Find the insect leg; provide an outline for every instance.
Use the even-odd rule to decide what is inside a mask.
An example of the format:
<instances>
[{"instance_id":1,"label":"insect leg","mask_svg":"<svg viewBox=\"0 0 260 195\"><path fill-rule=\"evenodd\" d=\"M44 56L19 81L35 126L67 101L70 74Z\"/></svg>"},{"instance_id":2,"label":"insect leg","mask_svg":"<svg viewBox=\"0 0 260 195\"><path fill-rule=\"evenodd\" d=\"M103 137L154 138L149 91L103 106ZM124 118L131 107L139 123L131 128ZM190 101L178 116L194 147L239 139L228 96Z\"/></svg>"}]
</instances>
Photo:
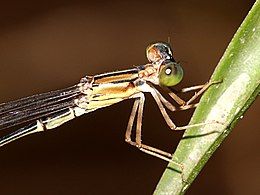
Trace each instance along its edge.
<instances>
[{"instance_id":1,"label":"insect leg","mask_svg":"<svg viewBox=\"0 0 260 195\"><path fill-rule=\"evenodd\" d=\"M167 113L157 93L154 88L153 88L149 86L150 88L150 92L155 100L168 126L173 130L184 130L188 128L194 127L201 126L208 124L212 124L212 122L208 123L201 123L190 125L183 126L177 127L173 122Z\"/></svg>"},{"instance_id":2,"label":"insect leg","mask_svg":"<svg viewBox=\"0 0 260 195\"><path fill-rule=\"evenodd\" d=\"M210 81L205 84L203 86L200 90L196 93L187 101L185 105L188 105L192 102L203 93L208 89L211 85L220 83L221 82L223 81L214 81L216 82L212 81Z\"/></svg>"},{"instance_id":3,"label":"insect leg","mask_svg":"<svg viewBox=\"0 0 260 195\"><path fill-rule=\"evenodd\" d=\"M145 98L143 94L144 93L140 93L138 99L135 100L132 110L129 120L127 128L125 135L125 141L131 145L132 145L138 148L142 151L146 153L159 158L165 160L169 162L173 162L172 161L170 158L173 156L170 153L162 151L162 150L146 145L141 143L141 130L142 120L143 110ZM131 135L134 121L136 114L138 115L137 118L136 137L136 142L132 141L131 139Z\"/></svg>"}]
</instances>

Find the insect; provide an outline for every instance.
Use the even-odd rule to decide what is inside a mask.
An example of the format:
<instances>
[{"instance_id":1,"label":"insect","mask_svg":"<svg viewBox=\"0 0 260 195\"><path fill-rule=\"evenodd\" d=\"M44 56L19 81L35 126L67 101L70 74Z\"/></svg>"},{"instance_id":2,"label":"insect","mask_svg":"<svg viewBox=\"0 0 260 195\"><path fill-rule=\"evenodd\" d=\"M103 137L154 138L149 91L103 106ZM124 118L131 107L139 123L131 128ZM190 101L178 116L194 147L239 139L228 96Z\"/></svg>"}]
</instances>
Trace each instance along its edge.
<instances>
[{"instance_id":1,"label":"insect","mask_svg":"<svg viewBox=\"0 0 260 195\"><path fill-rule=\"evenodd\" d=\"M150 93L154 99L158 106L160 111L171 130L181 130L204 124L196 124L187 126L177 127L170 118L165 109L172 111L189 109L194 107L198 104L191 104L194 100L210 86L214 82L209 82L204 85L200 85L182 89L181 92L185 92L195 90L200 90L190 100L186 102L170 91L169 87L177 85L183 79L183 71L180 64L174 60L172 49L168 44L159 42L149 45L146 50L146 54L149 62L147 64L138 66L131 69L83 77L78 84L68 88L35 95L9 102L0 104L0 129L11 127L25 122L36 121L5 136L0 139L0 147L15 140L30 134L55 128L72 119L79 116L122 101L128 99L134 99L134 103L125 134L125 141L146 153L170 162L172 155L154 147L143 144L141 140L142 120L143 111L145 100L145 93ZM158 85L165 90L171 98L177 102L180 106L176 107L163 97L159 91L154 86ZM135 118L136 120L135 140L131 140L131 136Z\"/></svg>"}]
</instances>

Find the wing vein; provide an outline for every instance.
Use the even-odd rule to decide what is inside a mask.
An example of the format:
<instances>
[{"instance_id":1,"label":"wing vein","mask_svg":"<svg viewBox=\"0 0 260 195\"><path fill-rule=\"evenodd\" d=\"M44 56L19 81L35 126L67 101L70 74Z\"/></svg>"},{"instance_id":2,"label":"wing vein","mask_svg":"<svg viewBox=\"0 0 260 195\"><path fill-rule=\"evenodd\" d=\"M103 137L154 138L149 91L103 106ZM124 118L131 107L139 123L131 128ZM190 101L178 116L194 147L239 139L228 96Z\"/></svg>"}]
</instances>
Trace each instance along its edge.
<instances>
[{"instance_id":1,"label":"wing vein","mask_svg":"<svg viewBox=\"0 0 260 195\"><path fill-rule=\"evenodd\" d=\"M0 129L4 129L13 126L33 120L53 114L70 107L76 107L74 100L78 98L83 95L79 90L79 89L76 85L71 87L63 89L35 95L23 98L22 99L2 104L0 104Z\"/></svg>"}]
</instances>

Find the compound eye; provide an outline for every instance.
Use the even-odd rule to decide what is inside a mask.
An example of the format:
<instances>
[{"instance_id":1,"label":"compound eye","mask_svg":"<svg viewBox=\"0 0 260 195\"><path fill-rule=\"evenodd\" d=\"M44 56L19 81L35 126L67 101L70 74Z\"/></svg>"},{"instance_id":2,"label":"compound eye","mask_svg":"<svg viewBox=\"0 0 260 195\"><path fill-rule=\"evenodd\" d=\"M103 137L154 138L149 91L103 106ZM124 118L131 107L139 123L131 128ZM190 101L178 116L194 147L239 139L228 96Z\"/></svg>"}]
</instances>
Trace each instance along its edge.
<instances>
[{"instance_id":1,"label":"compound eye","mask_svg":"<svg viewBox=\"0 0 260 195\"><path fill-rule=\"evenodd\" d=\"M183 76L183 71L181 67L178 63L169 61L171 62L169 62L161 65L161 69L159 73L159 84L163 86L167 86L170 87L176 85L182 80Z\"/></svg>"},{"instance_id":2,"label":"compound eye","mask_svg":"<svg viewBox=\"0 0 260 195\"><path fill-rule=\"evenodd\" d=\"M146 50L146 55L149 61L150 62L154 63L159 62L166 60L168 60L173 59L172 52L172 51L169 45L165 43L156 43L148 46Z\"/></svg>"}]
</instances>

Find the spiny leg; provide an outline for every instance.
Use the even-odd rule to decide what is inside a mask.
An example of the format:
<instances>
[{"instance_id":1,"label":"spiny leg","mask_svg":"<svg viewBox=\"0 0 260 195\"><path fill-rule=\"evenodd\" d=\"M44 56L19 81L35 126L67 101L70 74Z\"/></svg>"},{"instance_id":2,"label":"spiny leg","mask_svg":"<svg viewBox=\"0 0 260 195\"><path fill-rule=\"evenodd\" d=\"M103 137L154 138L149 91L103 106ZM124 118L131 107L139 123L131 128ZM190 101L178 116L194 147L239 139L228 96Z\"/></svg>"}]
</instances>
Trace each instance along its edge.
<instances>
[{"instance_id":1,"label":"spiny leg","mask_svg":"<svg viewBox=\"0 0 260 195\"><path fill-rule=\"evenodd\" d=\"M136 136L136 142L132 142L131 140L130 144L135 146L137 147L143 152L161 159L175 164L181 169L182 178L183 178L183 174L182 174L184 167L182 164L172 160L172 154L169 153L153 147L148 145L142 144L141 137L141 131L142 123L143 111L145 99L144 95L142 94L140 97L139 105L138 110L137 117Z\"/></svg>"},{"instance_id":2,"label":"spiny leg","mask_svg":"<svg viewBox=\"0 0 260 195\"><path fill-rule=\"evenodd\" d=\"M180 105L180 106L185 105L186 102L183 100L173 92L167 87L162 87L173 100Z\"/></svg>"},{"instance_id":3,"label":"spiny leg","mask_svg":"<svg viewBox=\"0 0 260 195\"><path fill-rule=\"evenodd\" d=\"M156 92L160 100L164 105L166 108L173 112L175 111L184 110L185 110L197 107L198 106L198 102L197 104L184 105L179 107L176 107L171 103L163 97L157 89L153 88Z\"/></svg>"},{"instance_id":4,"label":"spiny leg","mask_svg":"<svg viewBox=\"0 0 260 195\"><path fill-rule=\"evenodd\" d=\"M143 93L140 97L139 105L138 109L137 118L136 133L136 138L135 140L137 144L138 145L136 146L141 148L141 133L142 123L143 111L145 98Z\"/></svg>"},{"instance_id":5,"label":"spiny leg","mask_svg":"<svg viewBox=\"0 0 260 195\"><path fill-rule=\"evenodd\" d=\"M127 128L125 136L125 141L131 145L132 145L138 148L142 151L146 153L159 158L165 160L169 162L173 162L172 160L171 159L172 155L169 153L153 147L146 145L141 143L141 132L142 116L144 103L145 99L143 94L142 93L138 94L140 95L138 99L135 100L130 117ZM131 136L133 125L134 120L137 112L137 108L138 110L137 126L136 133L136 139L138 142L139 143L131 141ZM175 162L173 163L177 164L179 164Z\"/></svg>"},{"instance_id":6,"label":"spiny leg","mask_svg":"<svg viewBox=\"0 0 260 195\"><path fill-rule=\"evenodd\" d=\"M186 105L188 105L192 102L203 93L208 89L211 85L220 83L222 81L214 81L216 82L212 81L207 82L206 84L204 84L202 88L189 99L186 103Z\"/></svg>"},{"instance_id":7,"label":"spiny leg","mask_svg":"<svg viewBox=\"0 0 260 195\"><path fill-rule=\"evenodd\" d=\"M149 146L145 145L140 142L140 144L139 145L131 140L131 136L133 127L134 120L137 112L138 107L141 107L139 106L140 102L140 98L137 98L134 103L130 116L127 128L125 135L125 141L131 145L132 145L139 148L142 152L142 148L147 149L148 149ZM160 153L163 155L170 157L171 157L171 154L163 151L162 150L151 147L150 148L153 152ZM139 139L141 142L141 131L137 131L139 132ZM158 158L160 158L167 161L172 161L166 158L167 159L165 159L161 157ZM139 117L137 117L142 119L142 115L141 117L139 113ZM136 125L140 127L141 129L141 124L140 125ZM141 121L138 122L141 123L143 122ZM141 148L140 146L141 144ZM153 156L155 156L154 154ZM158 157L157 155L156 157Z\"/></svg>"},{"instance_id":8,"label":"spiny leg","mask_svg":"<svg viewBox=\"0 0 260 195\"><path fill-rule=\"evenodd\" d=\"M156 148L143 144L142 145L141 137L142 123L143 111L145 99L144 95L142 94L140 98L140 100L138 110L137 118L136 135L136 146L142 151L147 153L148 150L150 155L152 151L153 152L158 153L158 154L156 154L157 158L159 154L169 157L173 157L172 156L170 153L162 151L162 150Z\"/></svg>"},{"instance_id":9,"label":"spiny leg","mask_svg":"<svg viewBox=\"0 0 260 195\"><path fill-rule=\"evenodd\" d=\"M168 88L166 87L162 88L165 90L172 99L180 105L180 107L176 107L174 106L161 95L159 91L154 88L153 88L157 93L157 94L161 101L169 110L174 111L181 110L185 110L197 107L198 105L198 103L194 104L189 104L189 105L183 100Z\"/></svg>"},{"instance_id":10,"label":"spiny leg","mask_svg":"<svg viewBox=\"0 0 260 195\"><path fill-rule=\"evenodd\" d=\"M125 135L125 140L127 143L131 142L131 135L134 121L137 111L140 100L139 98L136 98L131 112L128 123L127 129Z\"/></svg>"},{"instance_id":11,"label":"spiny leg","mask_svg":"<svg viewBox=\"0 0 260 195\"><path fill-rule=\"evenodd\" d=\"M203 85L198 85L190 87L184 88L177 92L177 93L181 93L179 92L183 93L192 91L200 89L200 90L193 95L185 104L185 105L189 105L192 102L208 89L211 85L220 83L222 81L210 81L208 82Z\"/></svg>"},{"instance_id":12,"label":"spiny leg","mask_svg":"<svg viewBox=\"0 0 260 195\"><path fill-rule=\"evenodd\" d=\"M223 81L210 81L206 82L206 83L202 85L198 85L184 88L176 92L179 93L184 93L200 89L204 87L206 85L212 86L211 85L220 83Z\"/></svg>"},{"instance_id":13,"label":"spiny leg","mask_svg":"<svg viewBox=\"0 0 260 195\"><path fill-rule=\"evenodd\" d=\"M173 130L184 130L188 128L194 127L201 126L208 124L212 124L212 122L208 123L201 123L190 125L183 126L177 127L170 118L165 109L159 97L154 88L150 87L150 92L155 100L168 126Z\"/></svg>"},{"instance_id":14,"label":"spiny leg","mask_svg":"<svg viewBox=\"0 0 260 195\"><path fill-rule=\"evenodd\" d=\"M189 87L183 88L180 90L176 91L176 93L184 93L196 90L203 88L205 85L205 84L201 85L198 85Z\"/></svg>"},{"instance_id":15,"label":"spiny leg","mask_svg":"<svg viewBox=\"0 0 260 195\"><path fill-rule=\"evenodd\" d=\"M211 85L220 83L222 81L210 81L202 85L198 85L185 88L182 89L176 92L177 93L184 93L200 89L195 95L194 95L186 102L179 97L178 95L173 92L167 87L163 87L163 89L167 92L170 97L182 107L185 105L189 105L205 91L211 86Z\"/></svg>"},{"instance_id":16,"label":"spiny leg","mask_svg":"<svg viewBox=\"0 0 260 195\"><path fill-rule=\"evenodd\" d=\"M188 105L188 103L180 98L176 93L183 93L192 91L196 90L201 89L198 93L194 93L196 94L189 100L187 101L190 101L189 104L193 101L209 87L209 86L205 89L203 89L207 83L203 85L200 85L184 88L179 91L178 91L175 93L172 91L167 87L163 87L163 88L168 94L171 98L181 106Z\"/></svg>"}]
</instances>

